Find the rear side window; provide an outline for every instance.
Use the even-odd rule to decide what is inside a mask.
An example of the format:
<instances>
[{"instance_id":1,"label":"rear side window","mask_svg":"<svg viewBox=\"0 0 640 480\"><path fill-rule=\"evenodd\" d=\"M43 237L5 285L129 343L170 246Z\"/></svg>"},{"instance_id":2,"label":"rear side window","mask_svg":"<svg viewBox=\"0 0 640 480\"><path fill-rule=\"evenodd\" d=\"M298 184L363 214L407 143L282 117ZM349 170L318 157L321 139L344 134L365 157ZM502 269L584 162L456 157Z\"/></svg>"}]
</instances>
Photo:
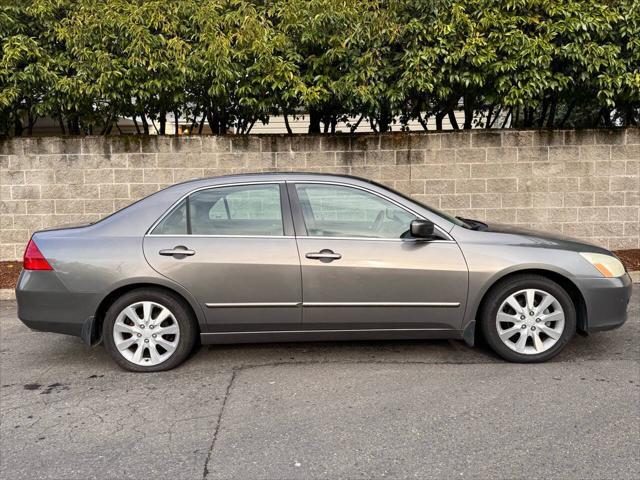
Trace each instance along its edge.
<instances>
[{"instance_id":1,"label":"rear side window","mask_svg":"<svg viewBox=\"0 0 640 480\"><path fill-rule=\"evenodd\" d=\"M199 191L190 195L159 223L152 233L157 234L238 235L280 236L284 233L279 184L259 184L213 188Z\"/></svg>"}]
</instances>

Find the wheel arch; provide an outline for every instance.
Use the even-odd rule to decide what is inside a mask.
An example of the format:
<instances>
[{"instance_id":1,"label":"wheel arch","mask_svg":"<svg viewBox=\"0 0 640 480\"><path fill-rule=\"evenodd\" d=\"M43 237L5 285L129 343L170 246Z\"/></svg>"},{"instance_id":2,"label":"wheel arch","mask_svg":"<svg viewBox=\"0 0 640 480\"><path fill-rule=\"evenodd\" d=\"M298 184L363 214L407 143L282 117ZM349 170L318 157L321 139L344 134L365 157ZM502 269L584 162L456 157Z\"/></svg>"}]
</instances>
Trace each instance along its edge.
<instances>
[{"instance_id":1,"label":"wheel arch","mask_svg":"<svg viewBox=\"0 0 640 480\"><path fill-rule=\"evenodd\" d=\"M482 294L480 301L475 305L472 318L477 319L489 295L496 286L506 279L521 275L532 274L543 276L555 282L563 288L569 295L576 309L577 323L576 328L579 333L586 335L588 322L586 302L582 293L576 284L570 278L563 274L552 270L541 268L528 268L524 269L506 272L502 275L494 277ZM476 329L476 336L480 330Z\"/></svg>"},{"instance_id":2,"label":"wheel arch","mask_svg":"<svg viewBox=\"0 0 640 480\"><path fill-rule=\"evenodd\" d=\"M184 303L184 305L189 311L195 321L198 334L200 333L200 326L204 319L203 313L198 310L198 306L196 302L178 289L167 285L146 280L141 280L116 287L109 292L101 301L96 310L91 327L90 344L95 345L101 342L102 338L102 327L106 313L111 305L122 295L135 290L147 288L168 292Z\"/></svg>"}]
</instances>

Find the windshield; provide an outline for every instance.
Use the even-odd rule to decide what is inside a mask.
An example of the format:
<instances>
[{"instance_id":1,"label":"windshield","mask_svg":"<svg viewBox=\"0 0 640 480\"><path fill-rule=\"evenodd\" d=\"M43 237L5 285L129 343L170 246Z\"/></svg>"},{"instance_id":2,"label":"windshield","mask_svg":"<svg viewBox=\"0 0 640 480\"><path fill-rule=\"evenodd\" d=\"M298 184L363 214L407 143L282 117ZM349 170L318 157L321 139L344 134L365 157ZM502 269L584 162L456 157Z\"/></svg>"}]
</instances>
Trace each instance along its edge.
<instances>
[{"instance_id":1,"label":"windshield","mask_svg":"<svg viewBox=\"0 0 640 480\"><path fill-rule=\"evenodd\" d=\"M433 213L441 217L458 226L469 229L473 229L473 227L464 221L459 218L452 216L448 214L423 203L409 196L395 190L385 185L372 181L372 183L379 187L389 191L420 206Z\"/></svg>"}]
</instances>

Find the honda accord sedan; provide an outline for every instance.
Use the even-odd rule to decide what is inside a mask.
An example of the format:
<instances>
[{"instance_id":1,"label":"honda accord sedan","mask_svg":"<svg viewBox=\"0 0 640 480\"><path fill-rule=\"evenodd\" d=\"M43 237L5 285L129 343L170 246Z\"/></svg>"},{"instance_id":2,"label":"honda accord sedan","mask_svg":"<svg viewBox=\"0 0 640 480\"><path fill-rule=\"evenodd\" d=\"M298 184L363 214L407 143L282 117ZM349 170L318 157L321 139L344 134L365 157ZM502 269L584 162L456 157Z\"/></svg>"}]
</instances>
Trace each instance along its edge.
<instances>
[{"instance_id":1,"label":"honda accord sedan","mask_svg":"<svg viewBox=\"0 0 640 480\"><path fill-rule=\"evenodd\" d=\"M625 323L632 281L621 263L609 250L560 236L449 216L377 183L356 177L299 173L245 174L191 181L166 188L95 223L83 226L35 232L25 251L24 266L16 290L19 318L32 329L80 336L89 346L102 342L115 361L125 369L144 372L170 369L185 361L197 342L212 344L251 342L386 339L461 339L471 346L480 334L500 357L512 362L542 362L559 353L577 331L584 334L616 328Z\"/></svg>"}]
</instances>

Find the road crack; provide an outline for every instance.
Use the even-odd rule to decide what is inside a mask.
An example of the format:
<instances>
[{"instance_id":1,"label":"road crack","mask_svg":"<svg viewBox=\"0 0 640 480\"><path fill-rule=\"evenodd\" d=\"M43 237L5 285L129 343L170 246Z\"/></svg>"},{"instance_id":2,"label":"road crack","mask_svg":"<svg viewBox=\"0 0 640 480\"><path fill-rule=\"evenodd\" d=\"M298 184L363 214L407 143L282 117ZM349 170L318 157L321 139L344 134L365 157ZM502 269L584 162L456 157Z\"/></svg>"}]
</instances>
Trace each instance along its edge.
<instances>
[{"instance_id":1,"label":"road crack","mask_svg":"<svg viewBox=\"0 0 640 480\"><path fill-rule=\"evenodd\" d=\"M212 439L206 458L203 470L203 480L204 480L208 477L209 473L208 465L212 456L215 445L219 431L222 419L229 396L236 377L237 371L236 369L233 369L231 373L231 377L227 386L218 417Z\"/></svg>"}]
</instances>

